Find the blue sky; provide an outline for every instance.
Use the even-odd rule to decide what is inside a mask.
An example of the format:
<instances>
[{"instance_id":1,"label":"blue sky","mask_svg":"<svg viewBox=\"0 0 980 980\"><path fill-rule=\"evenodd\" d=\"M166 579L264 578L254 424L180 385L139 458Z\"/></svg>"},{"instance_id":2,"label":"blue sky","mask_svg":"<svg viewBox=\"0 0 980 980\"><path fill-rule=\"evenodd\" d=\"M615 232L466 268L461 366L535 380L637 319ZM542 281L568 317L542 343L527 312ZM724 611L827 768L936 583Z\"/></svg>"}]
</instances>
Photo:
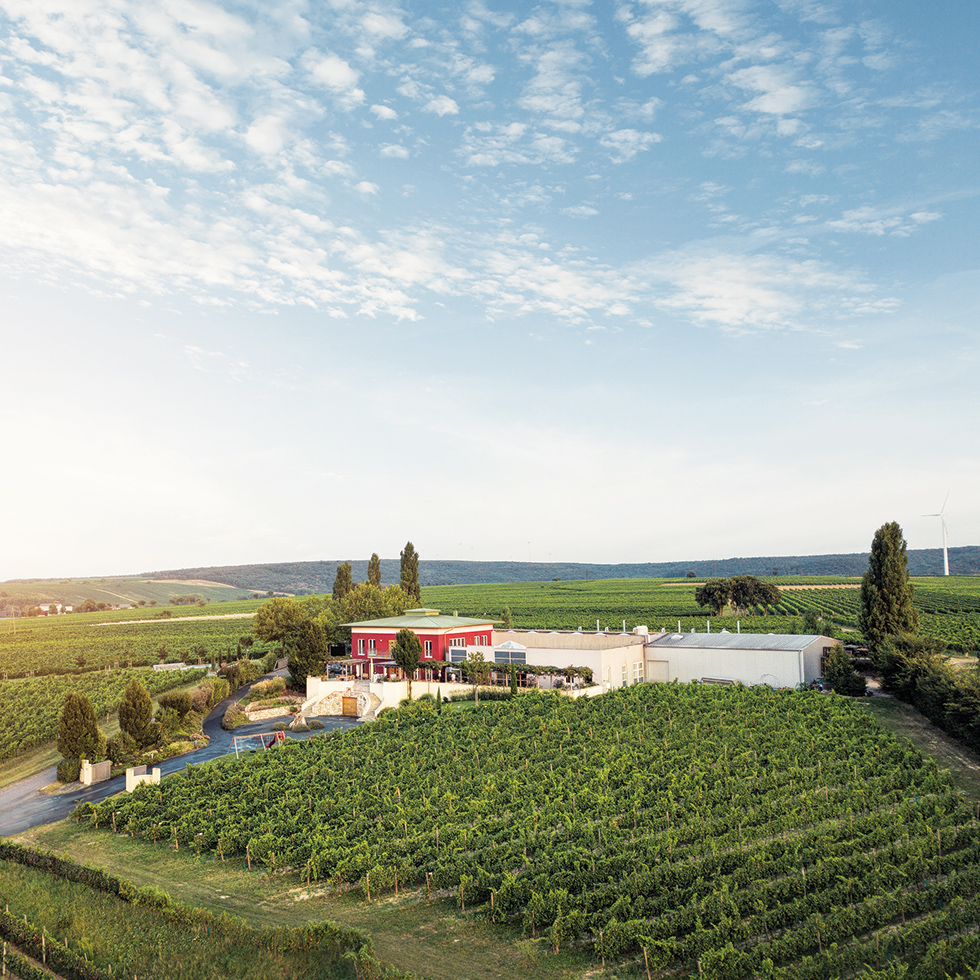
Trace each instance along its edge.
<instances>
[{"instance_id":1,"label":"blue sky","mask_svg":"<svg viewBox=\"0 0 980 980\"><path fill-rule=\"evenodd\" d=\"M912 548L939 545L938 511L947 493L950 545L980 544L980 460L978 456L978 21L975 4L728 0L435 4L74 0L0 0L0 327L6 443L0 578L120 573L179 566L395 555L409 538L424 558L649 561L865 550L880 523L899 520Z\"/></svg>"}]
</instances>

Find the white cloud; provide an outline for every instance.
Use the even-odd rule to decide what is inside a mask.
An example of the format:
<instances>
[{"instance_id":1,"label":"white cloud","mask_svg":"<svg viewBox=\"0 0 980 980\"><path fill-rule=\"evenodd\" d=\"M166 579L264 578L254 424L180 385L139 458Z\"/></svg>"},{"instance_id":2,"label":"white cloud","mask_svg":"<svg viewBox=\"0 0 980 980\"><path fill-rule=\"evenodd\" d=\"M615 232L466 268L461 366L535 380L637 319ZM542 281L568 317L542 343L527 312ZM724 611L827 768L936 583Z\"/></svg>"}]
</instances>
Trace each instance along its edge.
<instances>
[{"instance_id":1,"label":"white cloud","mask_svg":"<svg viewBox=\"0 0 980 980\"><path fill-rule=\"evenodd\" d=\"M351 106L363 103L365 99L364 92L357 87L360 75L347 61L333 54L322 56L310 53L307 58L310 73L316 82L340 95L344 104Z\"/></svg>"},{"instance_id":2,"label":"white cloud","mask_svg":"<svg viewBox=\"0 0 980 980\"><path fill-rule=\"evenodd\" d=\"M930 211L917 211L910 214L895 209L881 208L868 205L846 210L839 219L828 221L828 226L838 231L851 232L881 236L888 234L903 237L907 236L918 226L942 218L942 213Z\"/></svg>"},{"instance_id":3,"label":"white cloud","mask_svg":"<svg viewBox=\"0 0 980 980\"><path fill-rule=\"evenodd\" d=\"M402 159L408 159L410 155L409 151L405 146L397 144L386 144L381 146L380 151L380 155L384 157Z\"/></svg>"},{"instance_id":4,"label":"white cloud","mask_svg":"<svg viewBox=\"0 0 980 980\"><path fill-rule=\"evenodd\" d=\"M364 16L361 20L361 26L365 32L375 37L391 40L402 40L410 31L398 15L391 13L386 14L376 11L372 11Z\"/></svg>"},{"instance_id":5,"label":"white cloud","mask_svg":"<svg viewBox=\"0 0 980 980\"><path fill-rule=\"evenodd\" d=\"M758 96L745 104L744 108L762 113L774 115L785 115L799 112L811 106L816 101L816 95L810 84L798 82L788 68L770 65L756 65L733 72L727 76L728 80L742 89L759 92Z\"/></svg>"},{"instance_id":6,"label":"white cloud","mask_svg":"<svg viewBox=\"0 0 980 980\"><path fill-rule=\"evenodd\" d=\"M277 116L266 116L252 123L246 132L245 139L250 148L261 154L276 154L281 150L285 141L286 129L284 121Z\"/></svg>"},{"instance_id":7,"label":"white cloud","mask_svg":"<svg viewBox=\"0 0 980 980\"><path fill-rule=\"evenodd\" d=\"M572 206L561 209L561 213L565 214L571 217L582 218L589 218L600 213L597 209L589 205L579 205L577 206Z\"/></svg>"},{"instance_id":8,"label":"white cloud","mask_svg":"<svg viewBox=\"0 0 980 980\"><path fill-rule=\"evenodd\" d=\"M373 195L378 193L379 189L378 185L365 180L359 182L355 185L355 189L362 194L369 194Z\"/></svg>"},{"instance_id":9,"label":"white cloud","mask_svg":"<svg viewBox=\"0 0 980 980\"><path fill-rule=\"evenodd\" d=\"M661 134L646 132L642 132L632 129L623 129L606 134L600 138L600 144L612 151L613 160L618 163L628 161L643 151L662 140Z\"/></svg>"},{"instance_id":10,"label":"white cloud","mask_svg":"<svg viewBox=\"0 0 980 980\"><path fill-rule=\"evenodd\" d=\"M370 107L370 111L376 115L380 120L389 121L399 118L397 112L393 109L385 105L375 104Z\"/></svg>"},{"instance_id":11,"label":"white cloud","mask_svg":"<svg viewBox=\"0 0 980 980\"><path fill-rule=\"evenodd\" d=\"M453 99L445 95L441 95L427 102L423 107L423 111L435 114L440 116L451 115L455 115L459 113L459 106Z\"/></svg>"}]
</instances>

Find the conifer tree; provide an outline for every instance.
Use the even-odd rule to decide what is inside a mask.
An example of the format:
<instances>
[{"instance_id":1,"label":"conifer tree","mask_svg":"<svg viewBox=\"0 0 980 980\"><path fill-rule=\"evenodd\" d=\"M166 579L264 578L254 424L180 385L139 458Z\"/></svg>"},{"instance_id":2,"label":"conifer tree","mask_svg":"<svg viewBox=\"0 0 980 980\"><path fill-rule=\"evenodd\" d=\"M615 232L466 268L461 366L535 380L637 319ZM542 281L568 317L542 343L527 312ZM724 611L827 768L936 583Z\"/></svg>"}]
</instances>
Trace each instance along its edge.
<instances>
[{"instance_id":1,"label":"conifer tree","mask_svg":"<svg viewBox=\"0 0 980 980\"><path fill-rule=\"evenodd\" d=\"M92 762L100 761L105 757L106 739L98 725L94 711L87 696L70 691L65 697L59 721L57 748L65 759L74 760L85 758Z\"/></svg>"},{"instance_id":2,"label":"conifer tree","mask_svg":"<svg viewBox=\"0 0 980 980\"><path fill-rule=\"evenodd\" d=\"M913 605L912 594L907 565L907 548L901 528L895 521L884 525L877 530L872 542L868 568L862 580L859 626L870 649L875 651L886 637L915 634L918 626L918 615Z\"/></svg>"},{"instance_id":3,"label":"conifer tree","mask_svg":"<svg viewBox=\"0 0 980 980\"><path fill-rule=\"evenodd\" d=\"M152 718L152 701L147 690L139 680L134 679L129 682L124 692L118 708L118 713L120 728L138 742L140 742Z\"/></svg>"},{"instance_id":4,"label":"conifer tree","mask_svg":"<svg viewBox=\"0 0 980 980\"><path fill-rule=\"evenodd\" d=\"M381 583L381 568L380 559L377 553L373 553L369 561L367 576L367 582L372 585L380 587Z\"/></svg>"}]
</instances>

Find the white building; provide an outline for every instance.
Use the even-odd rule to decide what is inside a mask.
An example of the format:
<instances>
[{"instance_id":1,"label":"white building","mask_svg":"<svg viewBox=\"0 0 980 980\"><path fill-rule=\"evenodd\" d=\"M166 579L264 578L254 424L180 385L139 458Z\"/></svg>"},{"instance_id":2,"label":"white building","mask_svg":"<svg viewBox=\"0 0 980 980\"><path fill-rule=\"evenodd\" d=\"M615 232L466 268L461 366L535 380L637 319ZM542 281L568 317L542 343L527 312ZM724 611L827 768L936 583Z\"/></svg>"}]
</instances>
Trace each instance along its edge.
<instances>
[{"instance_id":1,"label":"white building","mask_svg":"<svg viewBox=\"0 0 980 980\"><path fill-rule=\"evenodd\" d=\"M522 663L535 666L591 667L594 681L606 690L641 682L696 681L719 683L763 684L776 688L808 684L821 676L822 655L836 644L836 640L816 635L704 633L648 633L646 626L638 626L630 633L552 631L494 630L492 653L488 650L485 659L499 664Z\"/></svg>"}]
</instances>

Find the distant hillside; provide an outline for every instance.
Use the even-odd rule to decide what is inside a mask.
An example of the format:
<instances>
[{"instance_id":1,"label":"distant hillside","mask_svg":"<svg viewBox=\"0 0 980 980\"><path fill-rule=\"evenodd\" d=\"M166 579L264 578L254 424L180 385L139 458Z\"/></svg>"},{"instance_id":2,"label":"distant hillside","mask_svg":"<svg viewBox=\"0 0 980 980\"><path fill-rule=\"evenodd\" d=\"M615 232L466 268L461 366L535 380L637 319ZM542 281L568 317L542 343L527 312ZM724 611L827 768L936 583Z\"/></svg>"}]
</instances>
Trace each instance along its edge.
<instances>
[{"instance_id":1,"label":"distant hillside","mask_svg":"<svg viewBox=\"0 0 980 980\"><path fill-rule=\"evenodd\" d=\"M684 577L692 570L698 578L750 574L762 576L833 575L861 576L866 570L868 557L866 553L804 556L743 557L702 561L602 564L594 563L544 562L420 561L420 584L425 585L482 584L534 581L615 578L661 578ZM243 589L301 594L330 592L340 560L173 569L144 573L144 577L221 582ZM940 575L943 570L941 549L909 550L909 567L911 575ZM980 575L980 546L949 549L950 569L956 575ZM382 581L387 584L399 582L399 559L381 559ZM364 581L367 576L367 564L365 560L351 560L354 581Z\"/></svg>"}]
</instances>

